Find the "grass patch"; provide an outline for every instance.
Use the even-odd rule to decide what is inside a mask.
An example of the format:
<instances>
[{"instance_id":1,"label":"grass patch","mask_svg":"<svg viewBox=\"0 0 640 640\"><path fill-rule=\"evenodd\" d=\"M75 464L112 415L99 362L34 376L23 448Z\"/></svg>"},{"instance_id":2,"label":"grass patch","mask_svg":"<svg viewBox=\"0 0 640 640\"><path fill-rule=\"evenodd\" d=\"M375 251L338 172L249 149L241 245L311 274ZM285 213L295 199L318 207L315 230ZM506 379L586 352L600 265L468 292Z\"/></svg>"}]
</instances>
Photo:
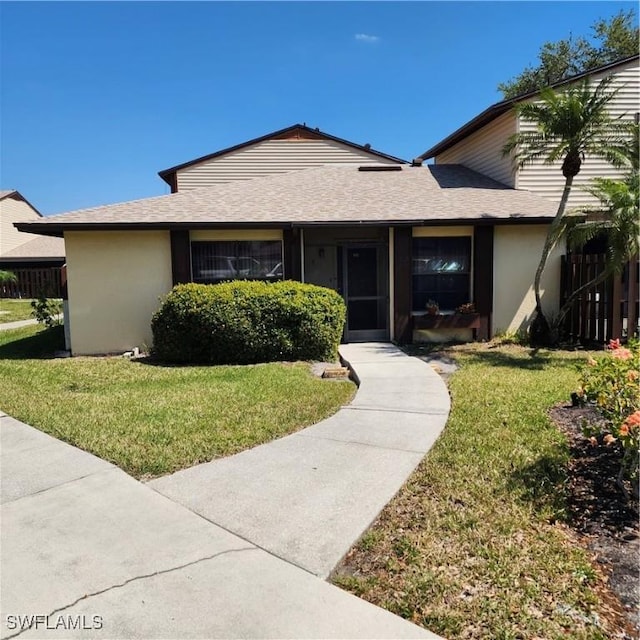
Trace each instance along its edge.
<instances>
[{"instance_id":1,"label":"grass patch","mask_svg":"<svg viewBox=\"0 0 640 640\"><path fill-rule=\"evenodd\" d=\"M605 638L609 635L592 621L605 619L606 612L597 595L603 577L594 570L589 557L562 522L565 515L564 486L568 449L565 439L547 418L547 410L557 401L567 400L577 381L576 362L583 354L528 350L518 346L465 345L451 349L462 368L451 377L452 410L447 427L428 456L337 571L333 582L364 598L448 638Z\"/></svg>"},{"instance_id":2,"label":"grass patch","mask_svg":"<svg viewBox=\"0 0 640 640\"><path fill-rule=\"evenodd\" d=\"M5 323L23 320L29 320L33 318L31 303L31 299L0 299L0 323Z\"/></svg>"},{"instance_id":3,"label":"grass patch","mask_svg":"<svg viewBox=\"0 0 640 640\"><path fill-rule=\"evenodd\" d=\"M47 359L42 357L59 347L60 327L50 330L31 327L0 333L0 383L3 389L2 410L19 420L112 462L136 477L159 476L221 456L226 456L288 434L325 418L351 399L355 389L353 383L313 378L306 363L275 363L251 366L166 367L120 358L87 358Z\"/></svg>"},{"instance_id":4,"label":"grass patch","mask_svg":"<svg viewBox=\"0 0 640 640\"><path fill-rule=\"evenodd\" d=\"M0 332L0 360L15 360L50 358L56 351L64 350L64 327L60 325L46 330L42 326L34 325L24 327Z\"/></svg>"}]
</instances>

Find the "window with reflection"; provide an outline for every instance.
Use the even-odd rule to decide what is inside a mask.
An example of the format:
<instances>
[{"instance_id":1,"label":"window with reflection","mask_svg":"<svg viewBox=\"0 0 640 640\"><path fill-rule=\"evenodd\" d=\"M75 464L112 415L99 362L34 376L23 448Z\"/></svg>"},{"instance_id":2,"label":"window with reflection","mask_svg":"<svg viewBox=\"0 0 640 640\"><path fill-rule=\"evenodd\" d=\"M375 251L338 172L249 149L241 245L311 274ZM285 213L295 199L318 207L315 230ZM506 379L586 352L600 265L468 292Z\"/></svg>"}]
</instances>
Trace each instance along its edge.
<instances>
[{"instance_id":1,"label":"window with reflection","mask_svg":"<svg viewBox=\"0 0 640 640\"><path fill-rule=\"evenodd\" d=\"M283 279L282 241L275 241L200 241L191 243L192 269L193 281L199 283L211 283L239 279L263 280L272 281Z\"/></svg>"},{"instance_id":2,"label":"window with reflection","mask_svg":"<svg viewBox=\"0 0 640 640\"><path fill-rule=\"evenodd\" d=\"M471 237L417 237L413 239L412 268L413 290L413 311L423 311L428 300L436 301L441 311L452 311L461 305L470 301L471 283Z\"/></svg>"}]
</instances>

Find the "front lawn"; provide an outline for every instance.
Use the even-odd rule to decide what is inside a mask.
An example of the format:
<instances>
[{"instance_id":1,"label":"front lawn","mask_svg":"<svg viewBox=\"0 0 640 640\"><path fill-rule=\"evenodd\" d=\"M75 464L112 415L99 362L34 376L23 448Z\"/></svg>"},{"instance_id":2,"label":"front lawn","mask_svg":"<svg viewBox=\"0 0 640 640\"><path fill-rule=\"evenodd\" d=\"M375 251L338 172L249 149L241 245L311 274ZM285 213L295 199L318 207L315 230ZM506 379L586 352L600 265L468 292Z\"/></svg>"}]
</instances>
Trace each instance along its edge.
<instances>
[{"instance_id":1,"label":"front lawn","mask_svg":"<svg viewBox=\"0 0 640 640\"><path fill-rule=\"evenodd\" d=\"M577 384L576 362L586 354L538 351L512 346L465 345L451 350L461 367L449 381L453 404L448 424L432 451L334 574L334 582L368 600L450 639L599 638L613 637L610 626L619 624L605 581L564 521L566 516L565 489L568 448L565 437L551 423L546 413L553 404L567 400Z\"/></svg>"},{"instance_id":2,"label":"front lawn","mask_svg":"<svg viewBox=\"0 0 640 640\"><path fill-rule=\"evenodd\" d=\"M33 319L31 303L31 299L10 299L2 298L0 301L0 324L17 321Z\"/></svg>"},{"instance_id":3,"label":"front lawn","mask_svg":"<svg viewBox=\"0 0 640 640\"><path fill-rule=\"evenodd\" d=\"M352 382L323 380L313 376L307 363L274 363L250 366L219 366L165 367L119 357L48 359L41 357L61 347L62 329L44 330L31 326L18 330L0 332L0 387L2 391L1 409L17 419L112 462L137 478L162 475L218 457L232 454L293 432L327 417L350 400L355 390Z\"/></svg>"}]
</instances>

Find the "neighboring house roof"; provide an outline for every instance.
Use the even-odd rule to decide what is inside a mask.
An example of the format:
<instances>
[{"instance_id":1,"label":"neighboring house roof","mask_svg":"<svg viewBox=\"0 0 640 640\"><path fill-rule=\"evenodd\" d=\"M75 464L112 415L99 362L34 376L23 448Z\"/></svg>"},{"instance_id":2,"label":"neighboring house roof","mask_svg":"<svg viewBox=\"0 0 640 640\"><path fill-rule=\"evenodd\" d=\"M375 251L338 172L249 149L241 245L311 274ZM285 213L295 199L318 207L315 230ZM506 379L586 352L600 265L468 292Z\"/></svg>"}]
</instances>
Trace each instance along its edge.
<instances>
[{"instance_id":1,"label":"neighboring house roof","mask_svg":"<svg viewBox=\"0 0 640 640\"><path fill-rule=\"evenodd\" d=\"M0 261L4 262L35 261L63 260L65 256L65 249L64 240L61 238L46 236L36 237L5 253L0 256Z\"/></svg>"},{"instance_id":2,"label":"neighboring house roof","mask_svg":"<svg viewBox=\"0 0 640 640\"><path fill-rule=\"evenodd\" d=\"M497 103L489 107L474 118L416 158L420 162L442 153L465 138L513 108L515 104L533 97L539 94L541 90L535 90ZM640 59L640 55L634 55L612 63L598 67L550 85L554 89L590 76L623 66L631 61Z\"/></svg>"},{"instance_id":3,"label":"neighboring house roof","mask_svg":"<svg viewBox=\"0 0 640 640\"><path fill-rule=\"evenodd\" d=\"M406 164L406 161L373 149L368 145L360 145L341 138L336 137L321 131L317 128L313 129L303 124L295 124L289 127L272 132L262 136L239 144L166 169L159 172L159 176L173 188L175 176L177 171L242 149L268 140L283 139L294 133L299 133L310 139L330 140L367 153L376 157L394 162Z\"/></svg>"},{"instance_id":4,"label":"neighboring house roof","mask_svg":"<svg viewBox=\"0 0 640 640\"><path fill-rule=\"evenodd\" d=\"M21 233L14 228L16 224L43 219L42 214L23 196L15 189L0 190L0 202L5 201L0 209L2 241L0 248L0 262L45 262L65 259L65 247L63 239L44 236L35 237L31 234Z\"/></svg>"},{"instance_id":5,"label":"neighboring house roof","mask_svg":"<svg viewBox=\"0 0 640 640\"><path fill-rule=\"evenodd\" d=\"M12 189L8 189L6 190L0 190L0 201L10 197L17 200L21 200L28 204L33 210L36 213L40 216L42 216L38 209L31 204L19 191Z\"/></svg>"},{"instance_id":6,"label":"neighboring house roof","mask_svg":"<svg viewBox=\"0 0 640 640\"><path fill-rule=\"evenodd\" d=\"M82 210L43 219L38 222L17 224L20 230L44 234L59 235L66 230L129 229L164 229L185 226L192 228L255 226L287 226L319 224L442 224L477 221L547 222L555 215L555 204L529 192L515 190L460 165L437 165L422 167L395 165L380 167L364 167L329 165L285 174L278 174L247 181L218 185L152 198Z\"/></svg>"}]
</instances>

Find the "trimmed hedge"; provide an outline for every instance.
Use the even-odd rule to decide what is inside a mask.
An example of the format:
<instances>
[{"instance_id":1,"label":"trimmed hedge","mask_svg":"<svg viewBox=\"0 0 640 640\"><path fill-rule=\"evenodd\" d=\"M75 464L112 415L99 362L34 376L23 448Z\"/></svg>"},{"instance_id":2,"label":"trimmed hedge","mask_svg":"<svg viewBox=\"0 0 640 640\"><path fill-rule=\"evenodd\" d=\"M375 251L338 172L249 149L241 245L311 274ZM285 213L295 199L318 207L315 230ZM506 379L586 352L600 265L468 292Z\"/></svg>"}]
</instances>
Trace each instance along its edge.
<instances>
[{"instance_id":1,"label":"trimmed hedge","mask_svg":"<svg viewBox=\"0 0 640 640\"><path fill-rule=\"evenodd\" d=\"M345 304L340 295L331 289L290 281L271 283L256 281L233 281L213 285L197 284L176 285L167 296L152 320L153 342L152 355L161 361L175 363L240 364L285 360L332 360L336 358L345 320Z\"/></svg>"}]
</instances>

